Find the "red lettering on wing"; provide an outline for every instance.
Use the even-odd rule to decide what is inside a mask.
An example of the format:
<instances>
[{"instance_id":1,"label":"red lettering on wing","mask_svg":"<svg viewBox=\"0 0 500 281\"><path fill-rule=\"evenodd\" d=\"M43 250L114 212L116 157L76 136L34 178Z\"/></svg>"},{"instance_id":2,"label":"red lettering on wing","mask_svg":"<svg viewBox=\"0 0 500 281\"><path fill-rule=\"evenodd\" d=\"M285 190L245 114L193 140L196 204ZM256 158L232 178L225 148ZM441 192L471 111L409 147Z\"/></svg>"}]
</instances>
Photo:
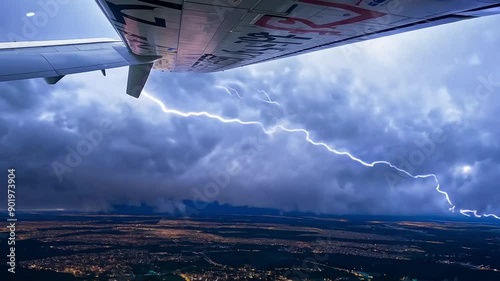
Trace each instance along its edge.
<instances>
[{"instance_id":1,"label":"red lettering on wing","mask_svg":"<svg viewBox=\"0 0 500 281\"><path fill-rule=\"evenodd\" d=\"M327 7L333 7L357 14L356 16L341 20L334 21L332 22L319 24L306 19L290 17L279 17L267 15L264 16L256 22L256 25L261 27L278 30L283 30L298 34L311 33L316 33L320 35L340 35L341 31L335 30L338 26L343 25L352 24L384 16L386 14L381 12L373 11L358 7L340 3L329 2L318 0L299 0L299 2L307 3Z\"/></svg>"}]
</instances>

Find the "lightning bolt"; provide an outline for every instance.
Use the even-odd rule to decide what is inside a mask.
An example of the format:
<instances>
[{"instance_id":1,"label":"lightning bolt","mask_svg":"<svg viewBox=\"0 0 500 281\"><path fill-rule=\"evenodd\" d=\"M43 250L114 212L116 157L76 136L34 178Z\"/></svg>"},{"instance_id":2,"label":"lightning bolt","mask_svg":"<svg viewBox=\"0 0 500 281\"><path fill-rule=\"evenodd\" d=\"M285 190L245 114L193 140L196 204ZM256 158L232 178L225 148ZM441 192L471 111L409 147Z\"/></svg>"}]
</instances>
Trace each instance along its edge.
<instances>
[{"instance_id":1,"label":"lightning bolt","mask_svg":"<svg viewBox=\"0 0 500 281\"><path fill-rule=\"evenodd\" d=\"M480 215L477 210L473 210L461 209L460 212L463 216L464 215L468 217L472 217L471 216L470 214L475 215L473 216L477 218L486 217L492 217L500 220L500 217L494 214L484 214Z\"/></svg>"},{"instance_id":2,"label":"lightning bolt","mask_svg":"<svg viewBox=\"0 0 500 281\"><path fill-rule=\"evenodd\" d=\"M215 87L221 89L222 89L226 91L229 95L233 96L233 91L240 99L242 98L239 93L236 89L230 87L226 87L218 85L218 86Z\"/></svg>"},{"instance_id":3,"label":"lightning bolt","mask_svg":"<svg viewBox=\"0 0 500 281\"><path fill-rule=\"evenodd\" d=\"M262 99L258 97L256 99L263 102L270 104L274 104L278 106L279 106L281 105L277 102L272 100L270 97L265 91L256 89L258 92L264 94L266 96L267 100Z\"/></svg>"},{"instance_id":4,"label":"lightning bolt","mask_svg":"<svg viewBox=\"0 0 500 281\"><path fill-rule=\"evenodd\" d=\"M480 218L481 216L482 215L478 215L476 210L467 210L463 209L459 211L461 212L460 213L465 216L470 217L471 217L470 213L472 213L476 218Z\"/></svg>"},{"instance_id":5,"label":"lightning bolt","mask_svg":"<svg viewBox=\"0 0 500 281\"><path fill-rule=\"evenodd\" d=\"M295 133L302 134L307 142L315 146L321 147L334 154L342 156L346 156L352 160L366 167L374 167L377 165L385 165L414 179L423 179L432 178L436 184L435 190L443 195L450 206L449 210L453 212L455 211L456 207L453 203L448 193L440 189L440 182L435 174L421 174L415 175L394 165L388 161L380 160L372 162L366 162L350 153L346 151L339 151L331 147L326 143L313 140L310 135L310 132L304 129L291 129L281 125L276 125L270 128L266 128L260 121L244 121L235 118L231 119L225 118L221 116L203 111L199 112L184 112L177 110L168 108L162 101L146 92L147 91L143 91L142 95L148 98L159 106L164 113L171 114L183 117L205 117L219 121L223 123L236 123L242 125L250 125L259 126L265 134L272 135L281 130L290 133ZM472 213L476 218L487 217L491 217L500 220L500 216L493 214L478 214L477 210L460 209L459 213L470 218Z\"/></svg>"}]
</instances>

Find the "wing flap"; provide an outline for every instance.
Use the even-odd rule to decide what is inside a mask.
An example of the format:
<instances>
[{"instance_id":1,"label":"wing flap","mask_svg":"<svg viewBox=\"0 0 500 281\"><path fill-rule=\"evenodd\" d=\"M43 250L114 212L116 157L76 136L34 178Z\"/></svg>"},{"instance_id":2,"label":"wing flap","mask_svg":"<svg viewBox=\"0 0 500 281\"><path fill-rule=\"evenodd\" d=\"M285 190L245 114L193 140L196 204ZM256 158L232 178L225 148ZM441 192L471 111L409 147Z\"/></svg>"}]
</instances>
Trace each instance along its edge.
<instances>
[{"instance_id":1,"label":"wing flap","mask_svg":"<svg viewBox=\"0 0 500 281\"><path fill-rule=\"evenodd\" d=\"M106 49L96 49L75 51L59 53L43 53L41 54L59 75L64 75L68 74L98 70L126 66L130 63L112 48L108 48Z\"/></svg>"},{"instance_id":2,"label":"wing flap","mask_svg":"<svg viewBox=\"0 0 500 281\"><path fill-rule=\"evenodd\" d=\"M0 81L5 81L21 79L26 79L42 77L58 76L57 72L41 54L29 54L17 55L13 56L12 53L8 53L4 54L0 51L0 60L2 67L0 67Z\"/></svg>"}]
</instances>

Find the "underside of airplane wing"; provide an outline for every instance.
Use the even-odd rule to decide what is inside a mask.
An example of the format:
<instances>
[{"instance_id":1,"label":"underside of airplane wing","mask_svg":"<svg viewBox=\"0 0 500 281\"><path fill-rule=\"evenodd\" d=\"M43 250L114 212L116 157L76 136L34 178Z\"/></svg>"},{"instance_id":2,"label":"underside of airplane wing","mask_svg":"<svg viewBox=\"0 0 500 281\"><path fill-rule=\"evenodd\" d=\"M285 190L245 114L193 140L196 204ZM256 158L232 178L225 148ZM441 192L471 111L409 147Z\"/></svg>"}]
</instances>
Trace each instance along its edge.
<instances>
[{"instance_id":1,"label":"underside of airplane wing","mask_svg":"<svg viewBox=\"0 0 500 281\"><path fill-rule=\"evenodd\" d=\"M157 55L163 57L156 61L154 67L160 69L179 72L213 72L306 53L375 38L500 12L500 1L456 0L445 1L435 0L240 0L97 0L117 31L133 53L140 55Z\"/></svg>"},{"instance_id":2,"label":"underside of airplane wing","mask_svg":"<svg viewBox=\"0 0 500 281\"><path fill-rule=\"evenodd\" d=\"M128 94L138 97L152 68L178 72L214 72L301 54L422 28L483 16L500 13L500 0L315 0L96 0L123 41L108 39L90 39L32 42L20 42L0 43L0 81L42 77L49 83L55 83L68 74L98 70L129 65Z\"/></svg>"}]
</instances>

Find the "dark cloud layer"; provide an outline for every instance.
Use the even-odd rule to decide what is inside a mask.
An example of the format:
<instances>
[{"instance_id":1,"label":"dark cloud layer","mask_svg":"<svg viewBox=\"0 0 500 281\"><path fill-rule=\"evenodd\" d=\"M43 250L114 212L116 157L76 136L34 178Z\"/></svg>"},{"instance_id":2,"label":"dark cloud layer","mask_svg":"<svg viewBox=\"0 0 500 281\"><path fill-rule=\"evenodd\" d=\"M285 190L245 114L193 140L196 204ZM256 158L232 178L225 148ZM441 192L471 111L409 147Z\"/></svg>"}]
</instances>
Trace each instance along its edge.
<instances>
[{"instance_id":1,"label":"dark cloud layer","mask_svg":"<svg viewBox=\"0 0 500 281\"><path fill-rule=\"evenodd\" d=\"M204 200L237 205L278 208L287 211L312 211L320 213L417 214L446 214L449 206L443 196L437 192L433 179L411 179L384 165L370 168L307 143L303 134L278 132L272 136L265 135L258 126L244 126L196 117L187 119L164 114L157 105L143 95L138 101L124 95L125 70L110 70L107 78L94 73L71 76L51 87L38 80L0 83L0 168L17 168L19 206L26 208L61 208L91 210L108 210L112 204L150 205L161 211L173 211L181 200ZM186 111L206 111L232 118L262 121L268 128L279 123L291 128L308 128L313 139L327 143L338 150L350 152L366 161L387 160L416 174L435 173L458 208L478 209L483 212L499 212L500 157L498 115L500 111L500 71L497 48L500 42L494 27L500 23L500 19L496 17L425 30L289 59L212 74L179 74L153 73L146 90L164 101L168 107ZM261 102L265 97L258 90L265 90L279 105ZM232 87L241 95L229 94L222 87Z\"/></svg>"}]
</instances>

